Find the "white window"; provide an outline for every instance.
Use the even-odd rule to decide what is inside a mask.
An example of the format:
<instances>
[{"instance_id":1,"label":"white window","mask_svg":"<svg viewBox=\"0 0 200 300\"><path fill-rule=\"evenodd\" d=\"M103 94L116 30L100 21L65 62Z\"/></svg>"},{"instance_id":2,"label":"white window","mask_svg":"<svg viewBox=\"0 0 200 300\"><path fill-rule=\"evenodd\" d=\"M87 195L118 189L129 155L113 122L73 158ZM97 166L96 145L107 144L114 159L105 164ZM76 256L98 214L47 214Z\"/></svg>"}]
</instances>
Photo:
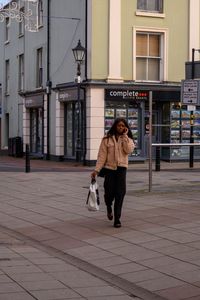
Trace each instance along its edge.
<instances>
[{"instance_id":1,"label":"white window","mask_svg":"<svg viewBox=\"0 0 200 300\"><path fill-rule=\"evenodd\" d=\"M25 35L24 34L24 17L22 17L22 21L20 22L19 23L19 36ZM21 7L20 10L20 15L23 16L24 16L24 7Z\"/></svg>"},{"instance_id":2,"label":"white window","mask_svg":"<svg viewBox=\"0 0 200 300\"><path fill-rule=\"evenodd\" d=\"M141 11L145 11L161 13L163 12L163 0L137 0L137 9Z\"/></svg>"},{"instance_id":3,"label":"white window","mask_svg":"<svg viewBox=\"0 0 200 300\"><path fill-rule=\"evenodd\" d=\"M23 91L24 89L24 54L20 54L22 55L19 55L19 77L18 75L19 81L18 83L19 91Z\"/></svg>"},{"instance_id":4,"label":"white window","mask_svg":"<svg viewBox=\"0 0 200 300\"><path fill-rule=\"evenodd\" d=\"M10 78L10 64L9 60L6 60L5 63L5 94L9 94Z\"/></svg>"},{"instance_id":5,"label":"white window","mask_svg":"<svg viewBox=\"0 0 200 300\"><path fill-rule=\"evenodd\" d=\"M42 58L43 53L42 48L38 48L40 49L37 49L37 56L36 60L37 58L36 71L36 87L42 87L43 79L43 56Z\"/></svg>"},{"instance_id":6,"label":"white window","mask_svg":"<svg viewBox=\"0 0 200 300\"><path fill-rule=\"evenodd\" d=\"M10 38L10 21L9 17L6 17L5 20L5 42L8 42Z\"/></svg>"},{"instance_id":7,"label":"white window","mask_svg":"<svg viewBox=\"0 0 200 300\"><path fill-rule=\"evenodd\" d=\"M38 26L39 27L41 27L43 24L43 1L41 0L38 1L37 16L37 18L38 22L37 20Z\"/></svg>"},{"instance_id":8,"label":"white window","mask_svg":"<svg viewBox=\"0 0 200 300\"><path fill-rule=\"evenodd\" d=\"M162 64L163 66L163 60L162 47L163 35L162 33L146 32L137 32L136 35L136 80L141 81L159 81L163 80L163 71L161 67Z\"/></svg>"}]
</instances>

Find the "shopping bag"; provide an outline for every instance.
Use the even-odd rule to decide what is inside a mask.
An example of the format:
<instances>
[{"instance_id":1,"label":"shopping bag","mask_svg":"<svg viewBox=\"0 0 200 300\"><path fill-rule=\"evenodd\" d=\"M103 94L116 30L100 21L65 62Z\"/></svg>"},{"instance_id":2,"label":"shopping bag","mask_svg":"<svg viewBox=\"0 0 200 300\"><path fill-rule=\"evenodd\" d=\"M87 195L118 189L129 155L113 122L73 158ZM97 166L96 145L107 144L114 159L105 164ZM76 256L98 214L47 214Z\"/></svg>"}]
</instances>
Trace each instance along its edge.
<instances>
[{"instance_id":1,"label":"shopping bag","mask_svg":"<svg viewBox=\"0 0 200 300\"><path fill-rule=\"evenodd\" d=\"M100 203L98 187L97 181L94 178L93 180L92 178L91 183L89 187L88 198L87 196L86 206L89 211L99 211L99 207Z\"/></svg>"}]
</instances>

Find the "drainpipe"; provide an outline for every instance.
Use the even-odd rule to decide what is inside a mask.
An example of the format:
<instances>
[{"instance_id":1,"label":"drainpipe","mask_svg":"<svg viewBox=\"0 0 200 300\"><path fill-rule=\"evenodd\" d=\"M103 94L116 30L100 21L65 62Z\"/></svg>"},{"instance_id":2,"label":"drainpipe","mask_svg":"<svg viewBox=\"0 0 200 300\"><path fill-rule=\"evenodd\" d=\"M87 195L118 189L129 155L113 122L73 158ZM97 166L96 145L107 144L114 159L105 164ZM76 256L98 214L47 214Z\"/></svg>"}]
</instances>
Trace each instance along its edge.
<instances>
[{"instance_id":1,"label":"drainpipe","mask_svg":"<svg viewBox=\"0 0 200 300\"><path fill-rule=\"evenodd\" d=\"M85 51L86 49L85 54L85 81L87 81L87 48L88 44L87 46L88 40L88 31L87 33L88 29L88 0L85 0Z\"/></svg>"},{"instance_id":2,"label":"drainpipe","mask_svg":"<svg viewBox=\"0 0 200 300\"><path fill-rule=\"evenodd\" d=\"M83 81L87 82L87 70L88 72L87 63L87 59L88 55L87 55L88 37L88 0L85 0L85 80ZM86 153L87 145L86 140L87 140L86 136L87 132L86 127L87 124L86 123L87 118L86 111L86 86L84 89L84 115L83 117L85 121L84 124L84 145L83 160L84 166L86 163Z\"/></svg>"},{"instance_id":3,"label":"drainpipe","mask_svg":"<svg viewBox=\"0 0 200 300\"><path fill-rule=\"evenodd\" d=\"M52 83L50 80L50 1L52 0L47 0L47 76L46 87L47 105L47 154L46 159L49 160L50 160L50 96Z\"/></svg>"}]
</instances>

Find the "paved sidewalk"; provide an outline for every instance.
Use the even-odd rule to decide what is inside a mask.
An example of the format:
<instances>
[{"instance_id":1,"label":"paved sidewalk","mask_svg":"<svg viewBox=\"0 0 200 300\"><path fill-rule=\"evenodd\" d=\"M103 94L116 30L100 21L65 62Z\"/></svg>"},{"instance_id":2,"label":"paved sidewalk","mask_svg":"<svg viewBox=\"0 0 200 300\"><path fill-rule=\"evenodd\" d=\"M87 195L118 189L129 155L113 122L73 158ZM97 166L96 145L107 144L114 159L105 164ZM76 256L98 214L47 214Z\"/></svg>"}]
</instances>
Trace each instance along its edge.
<instances>
[{"instance_id":1,"label":"paved sidewalk","mask_svg":"<svg viewBox=\"0 0 200 300\"><path fill-rule=\"evenodd\" d=\"M131 165L127 177L127 193L124 204L122 223L122 228L116 229L111 222L106 219L105 206L103 202L103 179L99 179L101 200L101 212L88 212L84 206L87 195L91 168L79 166L61 167L60 163L54 164L48 169L48 164L44 163L42 171L26 173L22 171L13 172L11 166L8 172L0 172L0 300L59 299L124 300L137 299L150 300L157 299L182 300L200 300L200 186L199 182L200 170L200 163L195 163L193 171L188 168L188 163L171 164L167 163L161 163L161 172L153 172L153 183L152 192L148 193L148 165ZM0 171L3 163L0 159ZM13 159L13 168L16 166Z\"/></svg>"}]
</instances>

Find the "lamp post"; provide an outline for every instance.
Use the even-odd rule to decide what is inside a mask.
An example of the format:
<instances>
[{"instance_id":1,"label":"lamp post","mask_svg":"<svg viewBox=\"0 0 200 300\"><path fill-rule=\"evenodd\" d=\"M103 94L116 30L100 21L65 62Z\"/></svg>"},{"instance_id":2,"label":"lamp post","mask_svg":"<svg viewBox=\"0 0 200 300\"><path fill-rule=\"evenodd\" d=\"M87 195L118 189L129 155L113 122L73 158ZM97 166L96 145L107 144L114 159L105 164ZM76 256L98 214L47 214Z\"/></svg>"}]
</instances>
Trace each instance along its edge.
<instances>
[{"instance_id":1,"label":"lamp post","mask_svg":"<svg viewBox=\"0 0 200 300\"><path fill-rule=\"evenodd\" d=\"M194 143L193 130L194 119L194 115L193 111L191 111L190 116L190 143ZM192 69L191 71L192 75L192 79L195 79L195 62L194 64L195 56L195 52L199 52L200 54L200 49L198 49L192 48ZM194 154L194 147L192 146L190 146L190 168L193 168Z\"/></svg>"},{"instance_id":2,"label":"lamp post","mask_svg":"<svg viewBox=\"0 0 200 300\"><path fill-rule=\"evenodd\" d=\"M83 63L85 56L85 49L81 44L80 39L76 47L72 49L75 60L75 61L77 64L77 81L76 79L77 85L77 104L76 108L77 120L77 129L76 148L76 161L79 162L81 161L82 155L82 150L81 131L81 102L80 98L81 78L81 64Z\"/></svg>"}]
</instances>

